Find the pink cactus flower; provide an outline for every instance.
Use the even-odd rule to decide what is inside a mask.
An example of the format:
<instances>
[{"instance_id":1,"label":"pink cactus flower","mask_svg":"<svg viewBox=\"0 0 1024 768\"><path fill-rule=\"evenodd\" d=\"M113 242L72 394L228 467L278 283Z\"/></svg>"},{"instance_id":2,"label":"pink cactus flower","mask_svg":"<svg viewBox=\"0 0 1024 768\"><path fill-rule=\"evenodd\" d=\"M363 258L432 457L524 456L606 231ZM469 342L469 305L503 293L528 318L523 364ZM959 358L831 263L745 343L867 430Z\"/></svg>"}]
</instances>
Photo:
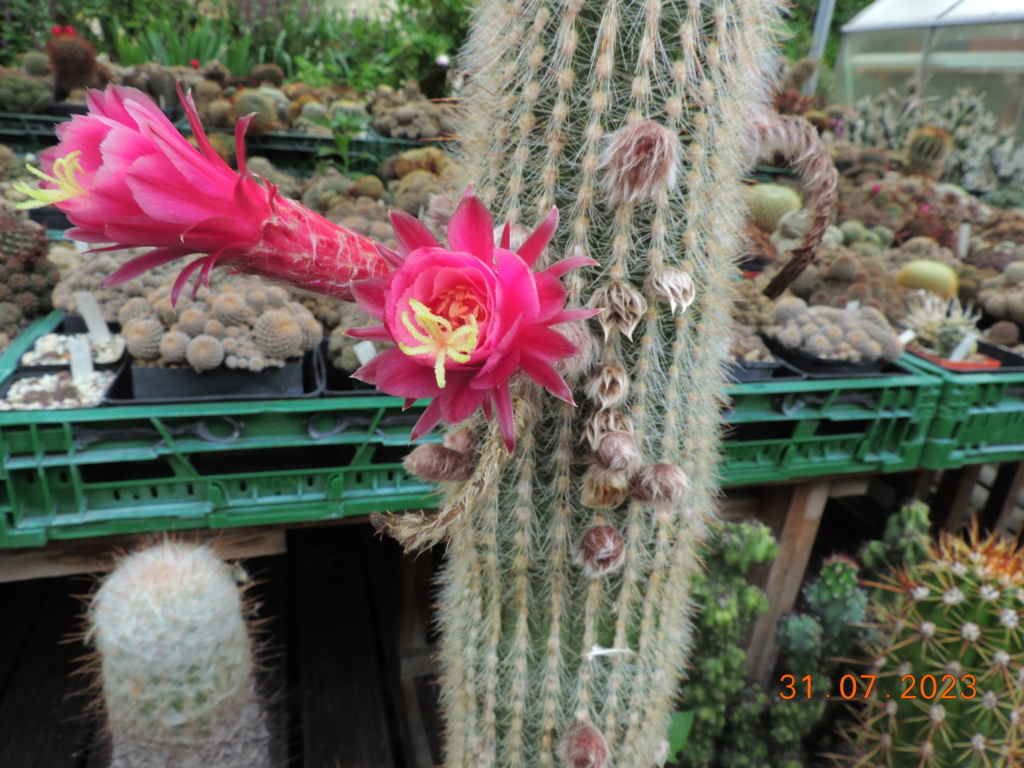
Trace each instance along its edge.
<instances>
[{"instance_id":1,"label":"pink cactus flower","mask_svg":"<svg viewBox=\"0 0 1024 768\"><path fill-rule=\"evenodd\" d=\"M279 196L275 186L245 169L244 135L251 116L241 119L235 128L239 172L235 172L214 151L197 116L193 100L178 90L200 150L193 148L147 95L133 88L110 86L104 91L88 91L89 113L57 126L58 145L40 154L43 166L39 190L22 183L16 188L34 198L21 207L56 205L75 226L66 233L69 238L93 244L114 244L94 251L153 246L157 249L128 262L104 281L105 287L120 284L150 269L193 254L208 254L188 264L175 282L172 297L175 301L191 275L202 267L199 280L207 283L214 264L228 265L241 272L259 275L346 300L352 300L351 281L387 275L391 270L370 239L338 226L296 202Z\"/></svg>"},{"instance_id":2,"label":"pink cactus flower","mask_svg":"<svg viewBox=\"0 0 1024 768\"><path fill-rule=\"evenodd\" d=\"M882 188L882 184L875 184L871 187L870 191L872 195L876 195L880 192Z\"/></svg>"},{"instance_id":3,"label":"pink cactus flower","mask_svg":"<svg viewBox=\"0 0 1024 768\"><path fill-rule=\"evenodd\" d=\"M928 204L923 204L920 208L920 212L923 213L927 213L932 210L932 206Z\"/></svg>"},{"instance_id":4,"label":"pink cactus flower","mask_svg":"<svg viewBox=\"0 0 1024 768\"><path fill-rule=\"evenodd\" d=\"M379 251L397 267L389 277L366 280L353 285L356 300L361 308L384 325L351 330L349 336L397 343L355 372L354 377L377 386L383 392L406 399L407 408L416 398L434 398L411 433L416 440L442 421L452 424L462 421L482 407L489 421L493 405L507 449L513 451L515 438L509 379L520 370L557 397L572 404L572 392L550 363L575 355L578 349L551 326L592 316L601 310L564 308L567 294L559 278L572 269L597 263L583 255L565 259L537 273L531 269L554 233L559 217L555 208L515 253L510 250L510 226L506 223L499 246L495 246L492 215L469 188L447 227L450 250L440 247L425 225L407 213L391 212L400 254L380 246Z\"/></svg>"}]
</instances>

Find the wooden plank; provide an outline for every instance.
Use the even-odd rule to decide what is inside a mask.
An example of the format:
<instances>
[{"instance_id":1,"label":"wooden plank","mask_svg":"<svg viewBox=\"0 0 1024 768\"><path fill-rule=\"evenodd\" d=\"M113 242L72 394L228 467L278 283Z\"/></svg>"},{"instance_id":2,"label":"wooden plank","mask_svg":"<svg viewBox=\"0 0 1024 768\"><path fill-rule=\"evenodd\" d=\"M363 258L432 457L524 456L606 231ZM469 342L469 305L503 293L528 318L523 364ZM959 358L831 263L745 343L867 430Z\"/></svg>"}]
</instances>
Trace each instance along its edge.
<instances>
[{"instance_id":1,"label":"wooden plank","mask_svg":"<svg viewBox=\"0 0 1024 768\"><path fill-rule=\"evenodd\" d=\"M779 618L793 609L798 596L829 493L830 485L829 481L812 481L794 486L779 541L779 553L771 565L765 589L769 600L769 610L758 619L751 634L748 650L747 666L750 679L768 684L778 653L776 626Z\"/></svg>"},{"instance_id":2,"label":"wooden plank","mask_svg":"<svg viewBox=\"0 0 1024 768\"><path fill-rule=\"evenodd\" d=\"M67 635L76 629L81 606L74 594L86 591L82 585L66 578L49 583L44 605L0 700L0 765L22 768L78 768L89 743L94 722L85 712L91 696L83 692L88 682L84 677L70 674L82 664L74 661L87 651L79 640L65 642Z\"/></svg>"},{"instance_id":3,"label":"wooden plank","mask_svg":"<svg viewBox=\"0 0 1024 768\"><path fill-rule=\"evenodd\" d=\"M979 516L981 524L990 530L1010 535L1017 535L1017 529L1011 522L1015 514L1015 508L1021 504L1024 493L1024 462L1001 464L990 487L988 501Z\"/></svg>"},{"instance_id":4,"label":"wooden plank","mask_svg":"<svg viewBox=\"0 0 1024 768\"><path fill-rule=\"evenodd\" d=\"M0 550L0 582L10 582L96 572L107 572L113 568L116 554L140 548L162 536L162 534L139 534L49 542L44 548ZM170 535L181 540L212 544L217 552L226 559L242 559L283 553L285 549L284 528L268 527L247 527L245 528L182 532Z\"/></svg>"},{"instance_id":5,"label":"wooden plank","mask_svg":"<svg viewBox=\"0 0 1024 768\"><path fill-rule=\"evenodd\" d=\"M303 767L308 768L391 768L395 763L386 693L382 686L377 638L359 547L359 539L373 534L364 526L315 531L295 532L289 535L292 622L296 622L293 651L297 653L298 685L302 727Z\"/></svg>"},{"instance_id":6,"label":"wooden plank","mask_svg":"<svg viewBox=\"0 0 1024 768\"><path fill-rule=\"evenodd\" d=\"M868 489L870 477L860 476L858 477L844 478L832 480L830 484L829 493L829 498L841 498L866 495Z\"/></svg>"},{"instance_id":7,"label":"wooden plank","mask_svg":"<svg viewBox=\"0 0 1024 768\"><path fill-rule=\"evenodd\" d=\"M933 533L943 530L954 533L960 532L967 523L967 515L972 492L980 476L982 465L974 464L957 469L946 470L941 479L931 509Z\"/></svg>"}]
</instances>

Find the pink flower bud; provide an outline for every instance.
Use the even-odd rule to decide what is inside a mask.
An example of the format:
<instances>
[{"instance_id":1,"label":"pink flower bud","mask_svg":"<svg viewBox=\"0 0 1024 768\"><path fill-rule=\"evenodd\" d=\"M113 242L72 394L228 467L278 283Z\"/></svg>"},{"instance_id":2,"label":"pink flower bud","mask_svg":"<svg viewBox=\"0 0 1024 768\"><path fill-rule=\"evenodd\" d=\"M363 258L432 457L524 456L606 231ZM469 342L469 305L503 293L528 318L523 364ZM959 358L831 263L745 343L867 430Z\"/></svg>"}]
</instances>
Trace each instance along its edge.
<instances>
[{"instance_id":1,"label":"pink flower bud","mask_svg":"<svg viewBox=\"0 0 1024 768\"><path fill-rule=\"evenodd\" d=\"M633 477L631 495L635 500L647 503L672 503L684 501L690 489L690 482L684 471L677 466L664 463L643 466Z\"/></svg>"},{"instance_id":2,"label":"pink flower bud","mask_svg":"<svg viewBox=\"0 0 1024 768\"><path fill-rule=\"evenodd\" d=\"M443 446L431 443L417 446L403 461L403 465L407 471L426 481L437 482L465 482L472 474L476 463L464 454Z\"/></svg>"},{"instance_id":3,"label":"pink flower bud","mask_svg":"<svg viewBox=\"0 0 1024 768\"><path fill-rule=\"evenodd\" d=\"M882 188L882 184L875 184L871 187L870 191L872 195L876 195L880 192Z\"/></svg>"},{"instance_id":4,"label":"pink flower bud","mask_svg":"<svg viewBox=\"0 0 1024 768\"><path fill-rule=\"evenodd\" d=\"M606 433L602 436L594 453L595 463L606 469L625 472L630 475L634 474L640 467L642 459L632 435L624 431L614 431Z\"/></svg>"},{"instance_id":5,"label":"pink flower bud","mask_svg":"<svg viewBox=\"0 0 1024 768\"><path fill-rule=\"evenodd\" d=\"M610 205L654 199L675 188L680 155L680 145L676 134L666 127L649 120L637 120L608 135L607 144L600 158L600 167L604 173L600 184L607 193Z\"/></svg>"},{"instance_id":6,"label":"pink flower bud","mask_svg":"<svg viewBox=\"0 0 1024 768\"><path fill-rule=\"evenodd\" d=\"M574 550L574 561L583 568L585 574L590 578L596 578L621 568L625 560L625 543L621 535L612 525L595 525L586 531Z\"/></svg>"},{"instance_id":7,"label":"pink flower bud","mask_svg":"<svg viewBox=\"0 0 1024 768\"><path fill-rule=\"evenodd\" d=\"M585 723L576 723L563 736L559 750L562 761L567 768L606 768L609 762L610 752L607 742L603 734L592 725Z\"/></svg>"},{"instance_id":8,"label":"pink flower bud","mask_svg":"<svg viewBox=\"0 0 1024 768\"><path fill-rule=\"evenodd\" d=\"M476 452L478 443L477 434L473 431L468 429L464 429L456 432L445 435L443 442L446 447L461 454L472 454Z\"/></svg>"},{"instance_id":9,"label":"pink flower bud","mask_svg":"<svg viewBox=\"0 0 1024 768\"><path fill-rule=\"evenodd\" d=\"M928 204L923 204L920 208L920 212L922 213L926 213L932 210L932 206Z\"/></svg>"}]
</instances>

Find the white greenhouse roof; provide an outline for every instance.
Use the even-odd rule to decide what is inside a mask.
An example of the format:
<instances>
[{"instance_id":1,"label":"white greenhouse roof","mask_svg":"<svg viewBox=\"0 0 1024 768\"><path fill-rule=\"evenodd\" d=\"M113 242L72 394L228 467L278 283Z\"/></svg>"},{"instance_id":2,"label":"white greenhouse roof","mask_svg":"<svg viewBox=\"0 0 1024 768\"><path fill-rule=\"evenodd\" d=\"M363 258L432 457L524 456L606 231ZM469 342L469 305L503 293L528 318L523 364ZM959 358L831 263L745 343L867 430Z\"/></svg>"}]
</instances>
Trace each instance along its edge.
<instances>
[{"instance_id":1,"label":"white greenhouse roof","mask_svg":"<svg viewBox=\"0 0 1024 768\"><path fill-rule=\"evenodd\" d=\"M1024 0L877 0L841 28L843 33L901 29L915 27L955 26L1024 21Z\"/></svg>"}]
</instances>

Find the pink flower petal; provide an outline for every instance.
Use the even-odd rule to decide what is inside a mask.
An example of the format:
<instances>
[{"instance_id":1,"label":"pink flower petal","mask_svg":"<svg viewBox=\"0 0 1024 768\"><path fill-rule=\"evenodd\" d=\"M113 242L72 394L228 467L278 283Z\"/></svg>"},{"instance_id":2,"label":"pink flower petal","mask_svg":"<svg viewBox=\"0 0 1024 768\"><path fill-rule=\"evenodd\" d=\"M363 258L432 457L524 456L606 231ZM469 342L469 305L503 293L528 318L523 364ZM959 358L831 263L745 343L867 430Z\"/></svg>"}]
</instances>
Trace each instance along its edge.
<instances>
[{"instance_id":1,"label":"pink flower petal","mask_svg":"<svg viewBox=\"0 0 1024 768\"><path fill-rule=\"evenodd\" d=\"M176 305L181 292L186 284L189 278L196 269L204 265L205 259L199 259L185 266L178 275L172 287L170 298L172 307Z\"/></svg>"},{"instance_id":2,"label":"pink flower petal","mask_svg":"<svg viewBox=\"0 0 1024 768\"><path fill-rule=\"evenodd\" d=\"M524 349L521 358L521 367L527 375L556 397L568 403L575 405L571 391L560 375L546 362L532 354L530 350Z\"/></svg>"},{"instance_id":3,"label":"pink flower petal","mask_svg":"<svg viewBox=\"0 0 1024 768\"><path fill-rule=\"evenodd\" d=\"M193 134L205 158L215 166L221 166L225 169L230 170L230 168L212 147L200 120L195 107L191 91L186 96L182 92L180 80L176 85L177 94L183 105ZM240 170L244 170L244 156L238 152L238 163Z\"/></svg>"},{"instance_id":4,"label":"pink flower petal","mask_svg":"<svg viewBox=\"0 0 1024 768\"><path fill-rule=\"evenodd\" d=\"M413 251L419 248L437 248L438 244L436 239L425 224L410 214L400 211L391 211L389 215L395 233L399 251L403 256L407 256Z\"/></svg>"},{"instance_id":5,"label":"pink flower petal","mask_svg":"<svg viewBox=\"0 0 1024 768\"><path fill-rule=\"evenodd\" d=\"M486 263L491 263L494 245L493 222L491 214L479 199L471 195L471 187L461 200L448 225L448 239L451 250L470 254L475 256Z\"/></svg>"},{"instance_id":6,"label":"pink flower petal","mask_svg":"<svg viewBox=\"0 0 1024 768\"><path fill-rule=\"evenodd\" d=\"M597 261L589 257L583 256L575 256L558 261L553 264L544 271L543 273L559 278L571 270L585 266L589 266L598 265Z\"/></svg>"},{"instance_id":7,"label":"pink flower petal","mask_svg":"<svg viewBox=\"0 0 1024 768\"><path fill-rule=\"evenodd\" d=\"M435 399L429 405L419 419L411 432L410 438L410 442L417 440L429 433L442 419L442 413L441 404L439 399Z\"/></svg>"},{"instance_id":8,"label":"pink flower petal","mask_svg":"<svg viewBox=\"0 0 1024 768\"><path fill-rule=\"evenodd\" d=\"M515 443L515 432L514 417L510 393L507 380L494 389L494 401L496 408L498 423L507 449L510 454L514 451Z\"/></svg>"},{"instance_id":9,"label":"pink flower petal","mask_svg":"<svg viewBox=\"0 0 1024 768\"><path fill-rule=\"evenodd\" d=\"M557 208L553 208L544 220L519 248L517 254L525 261L528 266L532 267L541 253L551 240L556 230L559 219L559 213Z\"/></svg>"},{"instance_id":10,"label":"pink flower petal","mask_svg":"<svg viewBox=\"0 0 1024 768\"><path fill-rule=\"evenodd\" d=\"M385 351L357 370L352 376L368 383L376 385L381 391L397 397L410 398L435 397L445 392L436 383L433 367L422 365L396 348Z\"/></svg>"},{"instance_id":11,"label":"pink flower petal","mask_svg":"<svg viewBox=\"0 0 1024 768\"><path fill-rule=\"evenodd\" d=\"M175 248L158 248L148 253L130 260L102 281L100 285L105 288L119 285L132 279L152 269L188 255L189 251Z\"/></svg>"},{"instance_id":12,"label":"pink flower petal","mask_svg":"<svg viewBox=\"0 0 1024 768\"><path fill-rule=\"evenodd\" d=\"M352 283L352 291L356 301L361 309L375 319L383 320L385 316L385 291L386 279L376 278Z\"/></svg>"}]
</instances>

